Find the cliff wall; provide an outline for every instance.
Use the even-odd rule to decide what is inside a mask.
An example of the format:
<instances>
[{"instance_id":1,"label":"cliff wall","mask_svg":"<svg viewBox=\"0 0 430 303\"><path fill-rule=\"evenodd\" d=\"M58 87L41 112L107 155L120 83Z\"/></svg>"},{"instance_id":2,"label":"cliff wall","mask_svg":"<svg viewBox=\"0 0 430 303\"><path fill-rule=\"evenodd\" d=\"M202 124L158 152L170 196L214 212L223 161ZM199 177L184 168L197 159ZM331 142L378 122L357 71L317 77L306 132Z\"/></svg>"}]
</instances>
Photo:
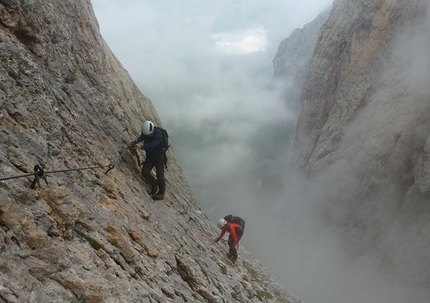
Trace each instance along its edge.
<instances>
[{"instance_id":1,"label":"cliff wall","mask_svg":"<svg viewBox=\"0 0 430 303\"><path fill-rule=\"evenodd\" d=\"M212 243L219 231L202 211L175 158L173 147L168 151L167 192L164 201L152 201L140 176L136 156L126 150L126 146L139 135L142 121L147 119L162 124L149 99L142 94L101 37L90 0L53 1L49 0L0 0L0 177L29 175L25 177L0 181L0 302L87 302L299 302L296 296L282 288L259 262L240 246L239 259L233 266L225 257L226 243ZM30 188L35 176L33 168L36 164L45 169L44 179ZM111 164L115 167L106 173Z\"/></svg>"},{"instance_id":2,"label":"cliff wall","mask_svg":"<svg viewBox=\"0 0 430 303\"><path fill-rule=\"evenodd\" d=\"M430 281L428 254L430 250L430 206L429 202L430 186L430 131L430 56L428 51L430 40L430 26L428 12L429 2L424 0L402 1L336 0L329 18L322 27L304 82L301 98L301 111L297 125L293 153L293 162L305 174L315 198L311 201L329 226L335 226L343 247L355 258L364 258L391 275L409 285L429 287Z\"/></svg>"},{"instance_id":3,"label":"cliff wall","mask_svg":"<svg viewBox=\"0 0 430 303\"><path fill-rule=\"evenodd\" d=\"M320 14L312 21L307 24L302 28L298 28L293 31L288 38L285 38L280 44L276 55L273 61L273 71L272 84L281 88L282 93L282 97L291 109L297 114L300 112L300 98L306 73L318 39L320 29L327 19L331 11L331 7Z\"/></svg>"}]
</instances>

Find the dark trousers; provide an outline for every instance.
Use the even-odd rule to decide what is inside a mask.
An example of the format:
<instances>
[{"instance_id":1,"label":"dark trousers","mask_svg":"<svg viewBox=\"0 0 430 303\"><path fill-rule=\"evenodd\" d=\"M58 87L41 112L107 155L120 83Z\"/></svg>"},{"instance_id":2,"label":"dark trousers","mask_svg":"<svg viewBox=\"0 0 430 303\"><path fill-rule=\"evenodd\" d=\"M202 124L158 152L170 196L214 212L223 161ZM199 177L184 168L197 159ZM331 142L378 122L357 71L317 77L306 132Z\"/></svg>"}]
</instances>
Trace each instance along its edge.
<instances>
[{"instance_id":1,"label":"dark trousers","mask_svg":"<svg viewBox=\"0 0 430 303\"><path fill-rule=\"evenodd\" d=\"M165 157L166 156L162 155L161 156L154 160L146 160L143 164L141 172L142 175L148 183L152 186L158 185L159 189L158 193L163 194L165 193L166 186L165 177L164 179L165 161ZM155 167L156 174L156 178L155 179L151 173L151 170Z\"/></svg>"},{"instance_id":2,"label":"dark trousers","mask_svg":"<svg viewBox=\"0 0 430 303\"><path fill-rule=\"evenodd\" d=\"M233 257L237 258L237 251L235 247L233 247L233 238L230 233L228 240L229 250L229 255ZM243 228L240 228L236 229L236 234L239 242L242 236L243 236L244 230Z\"/></svg>"}]
</instances>

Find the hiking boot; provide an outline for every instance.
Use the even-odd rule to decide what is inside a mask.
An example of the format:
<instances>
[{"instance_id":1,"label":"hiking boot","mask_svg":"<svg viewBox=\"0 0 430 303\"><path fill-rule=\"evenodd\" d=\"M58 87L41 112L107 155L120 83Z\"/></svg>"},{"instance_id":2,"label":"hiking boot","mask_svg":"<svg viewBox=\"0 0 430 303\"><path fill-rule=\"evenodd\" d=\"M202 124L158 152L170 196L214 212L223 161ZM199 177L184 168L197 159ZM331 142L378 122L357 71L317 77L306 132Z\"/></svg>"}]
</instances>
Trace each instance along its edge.
<instances>
[{"instance_id":1,"label":"hiking boot","mask_svg":"<svg viewBox=\"0 0 430 303\"><path fill-rule=\"evenodd\" d=\"M159 193L157 194L152 197L154 201L155 200L163 200L164 196L164 195L163 193Z\"/></svg>"},{"instance_id":2,"label":"hiking boot","mask_svg":"<svg viewBox=\"0 0 430 303\"><path fill-rule=\"evenodd\" d=\"M229 253L226 254L228 258L233 262L231 263L235 263L238 257L238 255L233 255Z\"/></svg>"},{"instance_id":3,"label":"hiking boot","mask_svg":"<svg viewBox=\"0 0 430 303\"><path fill-rule=\"evenodd\" d=\"M156 194L158 189L158 185L152 185L151 190L151 196L157 195Z\"/></svg>"}]
</instances>

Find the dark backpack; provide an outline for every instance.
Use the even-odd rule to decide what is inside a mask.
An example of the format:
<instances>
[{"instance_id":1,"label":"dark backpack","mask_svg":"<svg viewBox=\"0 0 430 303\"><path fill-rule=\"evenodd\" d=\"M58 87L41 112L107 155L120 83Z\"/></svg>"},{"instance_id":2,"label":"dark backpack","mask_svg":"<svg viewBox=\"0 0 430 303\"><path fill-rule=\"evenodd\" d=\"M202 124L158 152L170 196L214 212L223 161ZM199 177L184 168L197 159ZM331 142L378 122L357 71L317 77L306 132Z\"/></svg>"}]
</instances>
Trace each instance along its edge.
<instances>
[{"instance_id":1,"label":"dark backpack","mask_svg":"<svg viewBox=\"0 0 430 303\"><path fill-rule=\"evenodd\" d=\"M157 127L162 133L163 137L163 143L162 141L164 151L166 152L169 148L170 147L168 138L169 138L168 132L163 128Z\"/></svg>"},{"instance_id":2,"label":"dark backpack","mask_svg":"<svg viewBox=\"0 0 430 303\"><path fill-rule=\"evenodd\" d=\"M245 222L241 217L232 215L231 214L224 217L224 219L228 222L236 223L240 225L244 230L245 228Z\"/></svg>"},{"instance_id":3,"label":"dark backpack","mask_svg":"<svg viewBox=\"0 0 430 303\"><path fill-rule=\"evenodd\" d=\"M169 143L169 137L168 133L164 128L158 127L157 127L162 133L163 139L162 143L165 156L165 166L167 169L167 155L166 153L170 146Z\"/></svg>"}]
</instances>

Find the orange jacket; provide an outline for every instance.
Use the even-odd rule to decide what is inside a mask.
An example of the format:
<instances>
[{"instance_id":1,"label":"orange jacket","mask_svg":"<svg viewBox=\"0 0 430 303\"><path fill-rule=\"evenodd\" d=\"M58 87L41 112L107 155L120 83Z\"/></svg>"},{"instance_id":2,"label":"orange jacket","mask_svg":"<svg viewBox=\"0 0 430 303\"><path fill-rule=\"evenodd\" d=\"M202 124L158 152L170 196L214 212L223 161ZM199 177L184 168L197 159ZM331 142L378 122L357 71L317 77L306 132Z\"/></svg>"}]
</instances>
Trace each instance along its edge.
<instances>
[{"instance_id":1,"label":"orange jacket","mask_svg":"<svg viewBox=\"0 0 430 303\"><path fill-rule=\"evenodd\" d=\"M238 238L236 233L236 229L241 228L241 225L236 223L230 222L232 223L228 223L226 227L222 229L222 230L218 238L221 239L227 231L229 232L233 239L232 247L235 247L238 242Z\"/></svg>"}]
</instances>

